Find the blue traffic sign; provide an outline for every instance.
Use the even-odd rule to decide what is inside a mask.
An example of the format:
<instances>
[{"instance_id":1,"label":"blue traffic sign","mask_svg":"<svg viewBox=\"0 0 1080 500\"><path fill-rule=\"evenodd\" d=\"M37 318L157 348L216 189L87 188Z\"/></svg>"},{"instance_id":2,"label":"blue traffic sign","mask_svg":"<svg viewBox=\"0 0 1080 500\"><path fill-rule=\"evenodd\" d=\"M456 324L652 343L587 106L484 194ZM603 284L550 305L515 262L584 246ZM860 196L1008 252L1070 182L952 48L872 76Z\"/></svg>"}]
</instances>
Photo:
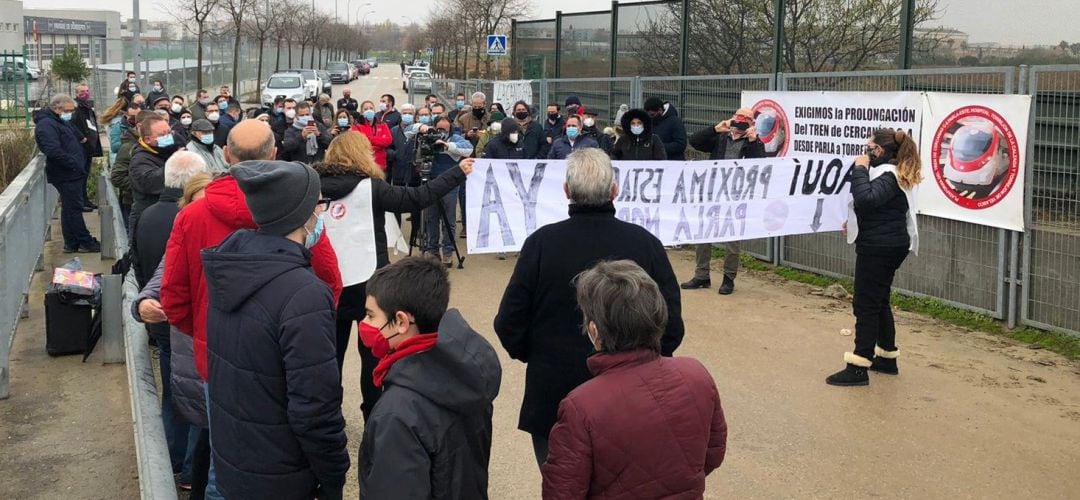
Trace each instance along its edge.
<instances>
[{"instance_id":1,"label":"blue traffic sign","mask_svg":"<svg viewBox=\"0 0 1080 500\"><path fill-rule=\"evenodd\" d=\"M507 35L487 35L487 54L494 56L503 56L507 55Z\"/></svg>"}]
</instances>

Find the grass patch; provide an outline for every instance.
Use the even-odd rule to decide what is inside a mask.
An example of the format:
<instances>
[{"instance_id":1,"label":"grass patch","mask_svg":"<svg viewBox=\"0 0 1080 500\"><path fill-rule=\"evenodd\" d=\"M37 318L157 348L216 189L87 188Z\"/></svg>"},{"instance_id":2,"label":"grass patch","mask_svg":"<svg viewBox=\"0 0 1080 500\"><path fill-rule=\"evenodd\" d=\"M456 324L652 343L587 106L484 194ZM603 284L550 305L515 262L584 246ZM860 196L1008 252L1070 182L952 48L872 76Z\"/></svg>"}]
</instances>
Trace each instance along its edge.
<instances>
[{"instance_id":1,"label":"grass patch","mask_svg":"<svg viewBox=\"0 0 1080 500\"><path fill-rule=\"evenodd\" d=\"M1028 327L1023 327L1009 330L1004 323L989 316L952 306L934 298L914 297L894 292L891 298L893 306L903 311L925 315L953 325L993 335L1004 336L1029 345L1036 345L1062 355L1071 360L1080 360L1080 337ZM849 279L838 279L784 266L775 266L761 261L745 253L739 259L745 269L772 273L788 280L823 288L835 284L840 284L851 294L854 290L853 281ZM713 257L722 259L726 254L725 248L714 248Z\"/></svg>"}]
</instances>

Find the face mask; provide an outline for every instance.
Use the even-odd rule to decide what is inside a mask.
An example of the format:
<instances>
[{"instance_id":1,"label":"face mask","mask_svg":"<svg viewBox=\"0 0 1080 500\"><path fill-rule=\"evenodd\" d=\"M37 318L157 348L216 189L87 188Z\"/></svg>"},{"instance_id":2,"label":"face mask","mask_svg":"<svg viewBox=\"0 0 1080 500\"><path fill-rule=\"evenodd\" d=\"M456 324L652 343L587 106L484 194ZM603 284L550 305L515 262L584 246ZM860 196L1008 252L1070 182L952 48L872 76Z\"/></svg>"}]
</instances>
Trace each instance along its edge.
<instances>
[{"instance_id":1,"label":"face mask","mask_svg":"<svg viewBox=\"0 0 1080 500\"><path fill-rule=\"evenodd\" d=\"M644 132L644 128L643 124L638 126L631 126L631 133L634 135L640 135Z\"/></svg>"},{"instance_id":2,"label":"face mask","mask_svg":"<svg viewBox=\"0 0 1080 500\"><path fill-rule=\"evenodd\" d=\"M566 108L567 114L568 116L577 114L577 110L579 109L579 106L575 105L571 105Z\"/></svg>"},{"instance_id":3,"label":"face mask","mask_svg":"<svg viewBox=\"0 0 1080 500\"><path fill-rule=\"evenodd\" d=\"M135 83L136 79L136 78L132 76L133 77L128 77L128 82L133 83Z\"/></svg>"},{"instance_id":4,"label":"face mask","mask_svg":"<svg viewBox=\"0 0 1080 500\"><path fill-rule=\"evenodd\" d=\"M205 145L210 145L214 143L214 138L212 134L205 134L200 138L200 142Z\"/></svg>"},{"instance_id":5,"label":"face mask","mask_svg":"<svg viewBox=\"0 0 1080 500\"><path fill-rule=\"evenodd\" d=\"M516 133L511 133L507 136L510 142L515 144L517 143L519 138L519 134L515 132Z\"/></svg>"},{"instance_id":6,"label":"face mask","mask_svg":"<svg viewBox=\"0 0 1080 500\"><path fill-rule=\"evenodd\" d=\"M304 115L306 116L301 116L296 118L296 122L300 124L302 126L306 126L311 122L312 118L310 115Z\"/></svg>"},{"instance_id":7,"label":"face mask","mask_svg":"<svg viewBox=\"0 0 1080 500\"><path fill-rule=\"evenodd\" d=\"M514 116L519 120L525 120L530 116L528 111L520 111L514 114Z\"/></svg>"},{"instance_id":8,"label":"face mask","mask_svg":"<svg viewBox=\"0 0 1080 500\"><path fill-rule=\"evenodd\" d=\"M464 108L465 104L465 101L461 100L457 100L455 103L457 109L461 109Z\"/></svg>"},{"instance_id":9,"label":"face mask","mask_svg":"<svg viewBox=\"0 0 1080 500\"><path fill-rule=\"evenodd\" d=\"M133 93L137 91L137 87L135 86L129 86L128 88L129 92L131 92Z\"/></svg>"},{"instance_id":10,"label":"face mask","mask_svg":"<svg viewBox=\"0 0 1080 500\"><path fill-rule=\"evenodd\" d=\"M285 116L289 119L293 119L296 117L296 113L295 109L291 109L284 111Z\"/></svg>"},{"instance_id":11,"label":"face mask","mask_svg":"<svg viewBox=\"0 0 1080 500\"><path fill-rule=\"evenodd\" d=\"M174 145L174 140L173 135L169 134L158 138L157 137L156 144L158 148L168 148Z\"/></svg>"},{"instance_id":12,"label":"face mask","mask_svg":"<svg viewBox=\"0 0 1080 500\"><path fill-rule=\"evenodd\" d=\"M73 116L73 112L66 112L59 115L60 119L64 121L71 121Z\"/></svg>"},{"instance_id":13,"label":"face mask","mask_svg":"<svg viewBox=\"0 0 1080 500\"><path fill-rule=\"evenodd\" d=\"M78 100L86 101L90 99L90 93L88 92L82 92L77 95Z\"/></svg>"},{"instance_id":14,"label":"face mask","mask_svg":"<svg viewBox=\"0 0 1080 500\"><path fill-rule=\"evenodd\" d=\"M156 92L160 92L162 91L162 87L159 85L155 85L152 89Z\"/></svg>"},{"instance_id":15,"label":"face mask","mask_svg":"<svg viewBox=\"0 0 1080 500\"><path fill-rule=\"evenodd\" d=\"M229 105L228 101L223 101L218 103L219 110L223 112L227 111L229 107Z\"/></svg>"},{"instance_id":16,"label":"face mask","mask_svg":"<svg viewBox=\"0 0 1080 500\"><path fill-rule=\"evenodd\" d=\"M171 107L172 112L174 113L178 113L182 110L182 106L179 104L174 103Z\"/></svg>"},{"instance_id":17,"label":"face mask","mask_svg":"<svg viewBox=\"0 0 1080 500\"><path fill-rule=\"evenodd\" d=\"M402 117L402 123L406 125L410 125L414 123L414 115L410 114L403 114Z\"/></svg>"},{"instance_id":18,"label":"face mask","mask_svg":"<svg viewBox=\"0 0 1080 500\"><path fill-rule=\"evenodd\" d=\"M367 110L363 112L362 116L369 122L373 121L375 117L375 113L374 110Z\"/></svg>"},{"instance_id":19,"label":"face mask","mask_svg":"<svg viewBox=\"0 0 1080 500\"><path fill-rule=\"evenodd\" d=\"M577 127L570 126L572 127L566 127L566 134L568 138L573 139L577 137L579 133L579 131Z\"/></svg>"},{"instance_id":20,"label":"face mask","mask_svg":"<svg viewBox=\"0 0 1080 500\"><path fill-rule=\"evenodd\" d=\"M277 107L275 108L274 109L274 114L279 115L281 115L283 112L283 108Z\"/></svg>"},{"instance_id":21,"label":"face mask","mask_svg":"<svg viewBox=\"0 0 1080 500\"><path fill-rule=\"evenodd\" d=\"M319 214L316 219L316 223L314 228L307 236L304 243L305 248L311 249L319 240L324 230L323 214Z\"/></svg>"},{"instance_id":22,"label":"face mask","mask_svg":"<svg viewBox=\"0 0 1080 500\"><path fill-rule=\"evenodd\" d=\"M205 106L209 104L211 102L210 99L204 99L206 98L202 99L199 99L198 101L201 105Z\"/></svg>"},{"instance_id":23,"label":"face mask","mask_svg":"<svg viewBox=\"0 0 1080 500\"><path fill-rule=\"evenodd\" d=\"M214 122L218 121L220 117L220 113L218 112L211 112L206 115L207 119L212 122Z\"/></svg>"},{"instance_id":24,"label":"face mask","mask_svg":"<svg viewBox=\"0 0 1080 500\"><path fill-rule=\"evenodd\" d=\"M387 110L388 108L386 103L380 102L378 106L379 111L382 112Z\"/></svg>"},{"instance_id":25,"label":"face mask","mask_svg":"<svg viewBox=\"0 0 1080 500\"><path fill-rule=\"evenodd\" d=\"M389 340L401 333L397 333L389 337L382 336L381 328L377 328L361 321L359 325L359 333L362 343L372 351L372 355L379 359L385 357L390 351L390 347ZM389 325L389 321L383 328Z\"/></svg>"},{"instance_id":26,"label":"face mask","mask_svg":"<svg viewBox=\"0 0 1080 500\"><path fill-rule=\"evenodd\" d=\"M557 113L548 113L548 119L552 121L554 121L558 119L560 115L556 112Z\"/></svg>"},{"instance_id":27,"label":"face mask","mask_svg":"<svg viewBox=\"0 0 1080 500\"><path fill-rule=\"evenodd\" d=\"M505 118L505 114L496 111L491 113L491 120L494 122L499 122Z\"/></svg>"},{"instance_id":28,"label":"face mask","mask_svg":"<svg viewBox=\"0 0 1080 500\"><path fill-rule=\"evenodd\" d=\"M586 118L584 121L584 126L587 127L593 127L595 124L595 120L591 118Z\"/></svg>"},{"instance_id":29,"label":"face mask","mask_svg":"<svg viewBox=\"0 0 1080 500\"><path fill-rule=\"evenodd\" d=\"M192 118L180 118L182 119L180 121L182 125L186 126L190 126L192 122Z\"/></svg>"},{"instance_id":30,"label":"face mask","mask_svg":"<svg viewBox=\"0 0 1080 500\"><path fill-rule=\"evenodd\" d=\"M431 116L429 115L423 115L419 117L419 122L426 125L431 123Z\"/></svg>"},{"instance_id":31,"label":"face mask","mask_svg":"<svg viewBox=\"0 0 1080 500\"><path fill-rule=\"evenodd\" d=\"M501 132L502 128L501 123L499 122L493 122L490 126L490 128L493 133L497 133Z\"/></svg>"},{"instance_id":32,"label":"face mask","mask_svg":"<svg viewBox=\"0 0 1080 500\"><path fill-rule=\"evenodd\" d=\"M474 117L479 118L483 117L485 112L483 108L472 109L472 113Z\"/></svg>"},{"instance_id":33,"label":"face mask","mask_svg":"<svg viewBox=\"0 0 1080 500\"><path fill-rule=\"evenodd\" d=\"M349 125L348 120L348 118L340 118L337 120L338 126L342 127L346 127Z\"/></svg>"}]
</instances>

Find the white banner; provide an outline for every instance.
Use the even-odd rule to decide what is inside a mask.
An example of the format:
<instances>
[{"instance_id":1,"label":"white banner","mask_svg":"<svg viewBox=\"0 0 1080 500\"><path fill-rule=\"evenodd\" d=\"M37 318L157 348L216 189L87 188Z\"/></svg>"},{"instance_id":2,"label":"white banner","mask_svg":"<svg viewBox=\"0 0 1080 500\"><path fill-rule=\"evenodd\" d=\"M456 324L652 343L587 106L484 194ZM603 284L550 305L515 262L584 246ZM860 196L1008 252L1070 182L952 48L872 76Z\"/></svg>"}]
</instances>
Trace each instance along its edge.
<instances>
[{"instance_id":1,"label":"white banner","mask_svg":"<svg viewBox=\"0 0 1080 500\"><path fill-rule=\"evenodd\" d=\"M927 93L920 151L922 155L924 182L920 190L919 211L924 214L1017 231L1024 231L1024 190L1028 128L1031 105L1030 95L998 95Z\"/></svg>"},{"instance_id":2,"label":"white banner","mask_svg":"<svg viewBox=\"0 0 1080 500\"><path fill-rule=\"evenodd\" d=\"M795 157L748 160L636 162L614 162L619 190L615 203L617 218L646 228L666 245L733 241L775 236L840 230L847 217L850 186L850 162L835 156L799 155ZM567 163L562 160L494 160L478 159L467 183L467 245L469 253L493 253L519 250L525 239L539 227L568 218L569 203L563 189Z\"/></svg>"},{"instance_id":3,"label":"white banner","mask_svg":"<svg viewBox=\"0 0 1080 500\"><path fill-rule=\"evenodd\" d=\"M512 111L511 107L518 101L524 101L531 106L532 104L532 89L531 80L514 80L512 81L498 81L494 82L494 88L491 102L502 104L506 110L508 116L512 115Z\"/></svg>"}]
</instances>

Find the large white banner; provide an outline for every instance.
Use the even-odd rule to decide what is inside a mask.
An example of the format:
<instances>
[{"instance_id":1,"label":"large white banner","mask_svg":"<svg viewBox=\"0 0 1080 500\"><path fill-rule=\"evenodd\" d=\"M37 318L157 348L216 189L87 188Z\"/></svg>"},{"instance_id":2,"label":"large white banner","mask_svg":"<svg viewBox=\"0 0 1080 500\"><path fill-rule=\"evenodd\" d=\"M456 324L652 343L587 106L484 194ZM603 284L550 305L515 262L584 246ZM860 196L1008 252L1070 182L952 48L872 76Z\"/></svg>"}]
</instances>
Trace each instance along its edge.
<instances>
[{"instance_id":1,"label":"large white banner","mask_svg":"<svg viewBox=\"0 0 1080 500\"><path fill-rule=\"evenodd\" d=\"M642 226L667 245L732 241L775 236L839 230L847 217L850 186L850 162L835 156L799 155L795 157L714 161L614 162L619 192L615 201L616 215L619 219ZM568 218L569 203L563 189L567 163L562 160L481 160L477 161L467 183L467 245L469 254L518 251L525 239L539 227Z\"/></svg>"},{"instance_id":2,"label":"large white banner","mask_svg":"<svg viewBox=\"0 0 1080 500\"><path fill-rule=\"evenodd\" d=\"M1017 231L1024 231L1024 188L1029 117L1031 108L1030 96L928 93L926 97L926 110L924 115L921 151L923 160L924 183L920 190L919 211L924 214Z\"/></svg>"},{"instance_id":3,"label":"large white banner","mask_svg":"<svg viewBox=\"0 0 1080 500\"><path fill-rule=\"evenodd\" d=\"M492 103L501 103L506 110L508 116L512 114L512 106L520 100L532 106L532 89L531 80L514 80L510 81L498 81L494 82L493 89Z\"/></svg>"}]
</instances>

